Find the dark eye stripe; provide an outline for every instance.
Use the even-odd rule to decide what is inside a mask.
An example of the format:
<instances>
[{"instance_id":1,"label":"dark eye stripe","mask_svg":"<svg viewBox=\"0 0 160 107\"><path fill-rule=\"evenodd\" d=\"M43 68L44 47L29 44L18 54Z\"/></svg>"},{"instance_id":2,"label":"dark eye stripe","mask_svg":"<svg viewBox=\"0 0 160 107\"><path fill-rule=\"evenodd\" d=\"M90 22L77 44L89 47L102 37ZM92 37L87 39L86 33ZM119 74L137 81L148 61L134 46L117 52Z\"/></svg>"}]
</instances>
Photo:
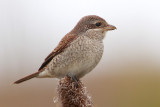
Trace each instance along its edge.
<instances>
[{"instance_id":1,"label":"dark eye stripe","mask_svg":"<svg viewBox=\"0 0 160 107\"><path fill-rule=\"evenodd\" d=\"M101 23L99 22L94 25L98 26L101 26Z\"/></svg>"}]
</instances>

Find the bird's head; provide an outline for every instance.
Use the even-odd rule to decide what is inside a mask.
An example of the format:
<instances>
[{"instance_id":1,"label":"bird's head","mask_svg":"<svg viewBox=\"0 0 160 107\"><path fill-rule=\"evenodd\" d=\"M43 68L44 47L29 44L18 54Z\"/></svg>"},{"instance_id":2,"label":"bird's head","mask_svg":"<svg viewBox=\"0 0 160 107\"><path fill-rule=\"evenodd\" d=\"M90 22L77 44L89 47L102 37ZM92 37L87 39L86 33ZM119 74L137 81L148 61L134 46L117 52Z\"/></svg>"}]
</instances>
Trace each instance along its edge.
<instances>
[{"instance_id":1,"label":"bird's head","mask_svg":"<svg viewBox=\"0 0 160 107\"><path fill-rule=\"evenodd\" d=\"M106 35L104 34L108 31L117 29L116 28L116 27L107 23L104 19L98 16L94 15L88 15L90 16L86 16L81 19L77 24L72 31L73 32L77 34L77 35L86 34L88 35L86 36L88 36L99 39L103 39L105 37L100 37L101 35L104 36ZM98 37L96 37L97 35Z\"/></svg>"}]
</instances>

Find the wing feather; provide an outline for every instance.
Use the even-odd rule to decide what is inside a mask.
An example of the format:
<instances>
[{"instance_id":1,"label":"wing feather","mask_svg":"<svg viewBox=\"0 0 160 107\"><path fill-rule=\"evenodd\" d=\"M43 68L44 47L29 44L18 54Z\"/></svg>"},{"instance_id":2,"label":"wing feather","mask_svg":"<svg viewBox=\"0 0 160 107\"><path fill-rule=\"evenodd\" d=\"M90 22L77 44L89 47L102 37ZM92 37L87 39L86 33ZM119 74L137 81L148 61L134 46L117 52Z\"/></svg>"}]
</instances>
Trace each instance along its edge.
<instances>
[{"instance_id":1,"label":"wing feather","mask_svg":"<svg viewBox=\"0 0 160 107\"><path fill-rule=\"evenodd\" d=\"M79 36L75 35L67 34L66 36L62 38L62 39L59 43L57 47L46 57L44 61L40 67L38 71L41 72L49 63L54 57L65 50L65 48L67 48L73 40L74 40Z\"/></svg>"}]
</instances>

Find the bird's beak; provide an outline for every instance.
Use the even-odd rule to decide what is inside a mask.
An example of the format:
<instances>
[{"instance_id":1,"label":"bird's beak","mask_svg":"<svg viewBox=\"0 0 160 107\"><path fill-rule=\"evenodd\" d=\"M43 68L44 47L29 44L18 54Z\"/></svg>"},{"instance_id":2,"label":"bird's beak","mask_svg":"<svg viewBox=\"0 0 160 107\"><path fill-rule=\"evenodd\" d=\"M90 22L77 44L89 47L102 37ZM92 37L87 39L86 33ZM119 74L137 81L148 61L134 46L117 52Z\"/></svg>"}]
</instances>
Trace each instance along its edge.
<instances>
[{"instance_id":1,"label":"bird's beak","mask_svg":"<svg viewBox=\"0 0 160 107\"><path fill-rule=\"evenodd\" d=\"M108 31L117 29L115 26L111 25L108 24L105 28L104 26L104 30Z\"/></svg>"}]
</instances>

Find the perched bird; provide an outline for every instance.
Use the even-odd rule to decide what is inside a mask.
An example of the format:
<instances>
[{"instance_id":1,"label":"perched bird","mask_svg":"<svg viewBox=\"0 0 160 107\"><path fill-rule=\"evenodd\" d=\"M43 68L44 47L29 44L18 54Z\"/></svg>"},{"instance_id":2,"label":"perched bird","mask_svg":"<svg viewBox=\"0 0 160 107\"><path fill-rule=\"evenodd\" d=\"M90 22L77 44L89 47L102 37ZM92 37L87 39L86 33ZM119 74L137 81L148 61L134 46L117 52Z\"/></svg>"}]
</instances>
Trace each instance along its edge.
<instances>
[{"instance_id":1,"label":"perched bird","mask_svg":"<svg viewBox=\"0 0 160 107\"><path fill-rule=\"evenodd\" d=\"M92 71L99 62L102 56L104 48L103 41L107 31L113 30L117 28L116 27L107 23L104 19L98 16L94 15L90 15L82 18L72 30L62 38L58 45L46 58L40 67L38 71L30 75L16 81L13 83L17 84L35 77L40 78L62 78L68 74L74 76L79 79L80 78L91 71Z\"/></svg>"}]
</instances>

